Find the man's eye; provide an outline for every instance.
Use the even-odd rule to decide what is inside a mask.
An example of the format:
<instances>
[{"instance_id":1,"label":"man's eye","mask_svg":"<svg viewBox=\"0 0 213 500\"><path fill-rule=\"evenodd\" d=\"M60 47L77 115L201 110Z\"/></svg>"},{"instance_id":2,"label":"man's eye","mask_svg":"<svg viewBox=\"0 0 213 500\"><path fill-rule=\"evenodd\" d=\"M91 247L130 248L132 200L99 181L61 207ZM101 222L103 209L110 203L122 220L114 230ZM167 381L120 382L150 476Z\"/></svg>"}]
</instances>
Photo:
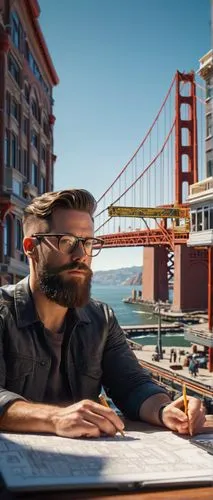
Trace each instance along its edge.
<instances>
[{"instance_id":1,"label":"man's eye","mask_svg":"<svg viewBox=\"0 0 213 500\"><path fill-rule=\"evenodd\" d=\"M73 238L64 238L60 240L60 246L67 247L73 247L75 244L75 239Z\"/></svg>"},{"instance_id":2,"label":"man's eye","mask_svg":"<svg viewBox=\"0 0 213 500\"><path fill-rule=\"evenodd\" d=\"M84 246L87 248L91 248L93 244L93 240L86 240Z\"/></svg>"}]
</instances>

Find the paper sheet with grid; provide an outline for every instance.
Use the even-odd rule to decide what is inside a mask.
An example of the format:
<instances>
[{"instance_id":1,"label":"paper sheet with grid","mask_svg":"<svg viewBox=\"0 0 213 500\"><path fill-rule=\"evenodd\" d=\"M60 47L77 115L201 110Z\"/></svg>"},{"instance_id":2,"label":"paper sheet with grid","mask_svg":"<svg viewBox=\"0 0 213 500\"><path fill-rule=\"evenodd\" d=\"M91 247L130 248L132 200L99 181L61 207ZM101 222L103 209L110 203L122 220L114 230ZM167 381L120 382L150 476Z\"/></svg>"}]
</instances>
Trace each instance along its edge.
<instances>
[{"instance_id":1,"label":"paper sheet with grid","mask_svg":"<svg viewBox=\"0 0 213 500\"><path fill-rule=\"evenodd\" d=\"M48 435L14 434L0 433L0 470L6 484L9 488L16 489L68 487L79 487L83 485L93 485L120 484L134 481L157 484L163 482L171 483L203 480L213 480L213 456L191 444L188 439L176 435L169 431L149 432L143 432L127 431L124 437L118 435L112 438L88 439L71 439Z\"/></svg>"}]
</instances>

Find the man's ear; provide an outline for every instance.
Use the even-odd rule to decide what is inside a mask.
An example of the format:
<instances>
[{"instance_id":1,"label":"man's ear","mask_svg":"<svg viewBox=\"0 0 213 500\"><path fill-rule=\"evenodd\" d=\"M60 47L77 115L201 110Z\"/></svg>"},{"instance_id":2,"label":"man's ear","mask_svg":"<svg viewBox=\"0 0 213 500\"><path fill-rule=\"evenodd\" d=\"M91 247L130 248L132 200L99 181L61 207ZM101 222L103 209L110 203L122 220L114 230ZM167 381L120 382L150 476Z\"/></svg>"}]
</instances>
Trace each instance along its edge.
<instances>
[{"instance_id":1,"label":"man's ear","mask_svg":"<svg viewBox=\"0 0 213 500\"><path fill-rule=\"evenodd\" d=\"M36 244L34 239L31 237L25 237L23 241L23 247L24 251L27 256L32 256L35 252L36 248Z\"/></svg>"}]
</instances>

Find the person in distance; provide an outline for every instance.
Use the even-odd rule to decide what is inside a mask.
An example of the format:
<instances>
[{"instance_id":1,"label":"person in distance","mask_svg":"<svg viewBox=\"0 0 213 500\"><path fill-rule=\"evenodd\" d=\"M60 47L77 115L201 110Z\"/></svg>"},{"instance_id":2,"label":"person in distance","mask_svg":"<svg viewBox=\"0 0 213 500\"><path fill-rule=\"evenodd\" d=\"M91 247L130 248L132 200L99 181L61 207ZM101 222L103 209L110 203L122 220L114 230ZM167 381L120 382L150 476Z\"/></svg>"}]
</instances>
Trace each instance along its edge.
<instances>
[{"instance_id":1,"label":"person in distance","mask_svg":"<svg viewBox=\"0 0 213 500\"><path fill-rule=\"evenodd\" d=\"M139 364L130 348L111 308L105 304L89 297L92 274L91 267L92 258L101 250L104 241L94 237L94 224L93 217L96 207L95 198L87 191L79 188L55 192L49 192L37 197L25 208L23 218L23 249L29 260L30 275L14 285L7 285L0 288L0 431L48 433L69 437L98 437L103 434L112 435L123 430L124 423L113 410L98 403L98 396L103 386L123 414L132 420L142 420L155 425L163 425L182 434L199 432L205 420L204 410L199 399L188 397L188 417L184 412L183 397L173 403L166 391L153 382L147 372Z\"/></svg>"}]
</instances>

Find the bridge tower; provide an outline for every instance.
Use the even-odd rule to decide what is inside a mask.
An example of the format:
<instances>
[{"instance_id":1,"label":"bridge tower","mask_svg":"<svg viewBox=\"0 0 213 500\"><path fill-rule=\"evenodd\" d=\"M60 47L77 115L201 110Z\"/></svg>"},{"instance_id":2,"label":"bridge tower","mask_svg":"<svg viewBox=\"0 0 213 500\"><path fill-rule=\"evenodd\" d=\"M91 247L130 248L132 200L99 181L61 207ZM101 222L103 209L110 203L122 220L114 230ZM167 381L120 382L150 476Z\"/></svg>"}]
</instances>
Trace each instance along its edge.
<instances>
[{"instance_id":1,"label":"bridge tower","mask_svg":"<svg viewBox=\"0 0 213 500\"><path fill-rule=\"evenodd\" d=\"M184 203L183 195L184 191L184 184L187 183L187 188L198 180L197 128L196 96L194 72L186 73L176 72L175 119L175 157L174 161L175 175L175 191L174 195L175 205L180 206ZM175 311L187 311L207 308L207 289L206 285L208 277L207 254L205 250L200 251L193 248L189 248L184 244L174 246L174 287L173 304L172 309ZM168 299L168 247L144 247L143 290L143 299L154 302L160 300L164 301ZM182 93L187 88L188 92Z\"/></svg>"},{"instance_id":2,"label":"bridge tower","mask_svg":"<svg viewBox=\"0 0 213 500\"><path fill-rule=\"evenodd\" d=\"M176 104L175 139L175 203L180 205L186 200L183 200L183 187L185 182L190 185L198 181L197 131L196 94L194 76L193 72L186 74L176 72ZM206 283L208 282L208 259L206 250L197 250L192 247L188 247L184 245L175 245L174 256L174 287L173 304L172 309L175 311L187 311L207 308L208 294ZM189 89L188 95L182 95L181 91L185 84ZM184 120L183 117L184 106L185 109ZM188 111L186 120L186 111Z\"/></svg>"}]
</instances>

